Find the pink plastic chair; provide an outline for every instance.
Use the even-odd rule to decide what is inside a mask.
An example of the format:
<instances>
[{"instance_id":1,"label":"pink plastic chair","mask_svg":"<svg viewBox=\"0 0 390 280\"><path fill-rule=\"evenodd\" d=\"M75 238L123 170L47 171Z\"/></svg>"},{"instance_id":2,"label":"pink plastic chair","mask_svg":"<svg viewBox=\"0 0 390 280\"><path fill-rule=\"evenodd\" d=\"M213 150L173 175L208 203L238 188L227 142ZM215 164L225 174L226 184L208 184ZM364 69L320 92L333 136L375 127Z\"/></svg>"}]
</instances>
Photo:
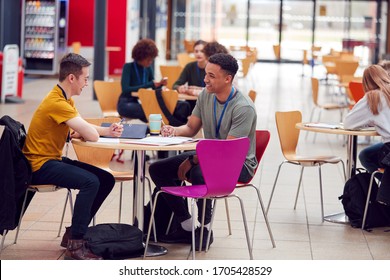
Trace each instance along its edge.
<instances>
[{"instance_id":1,"label":"pink plastic chair","mask_svg":"<svg viewBox=\"0 0 390 280\"><path fill-rule=\"evenodd\" d=\"M172 195L191 198L191 202L192 216L195 217L194 213L195 201L198 199L214 199L213 209L215 209L217 199L229 197L235 197L239 200L241 208L250 259L253 259L245 212L242 200L237 196L232 193L235 188L249 148L249 137L235 139L225 140L204 139L197 144L196 150L199 162L205 182L205 185L198 185L166 187L162 187L160 191L156 194L148 230L145 248L144 258L145 258L149 242L150 235L154 214L156 202L160 193L164 192ZM195 259L195 218L193 218L192 237L192 245L193 259ZM212 216L210 226L212 229L215 211L212 211ZM207 242L206 248L208 248L210 239L210 230ZM203 224L202 222L201 237L203 236ZM200 247L202 246L203 240L200 240Z\"/></svg>"},{"instance_id":2,"label":"pink plastic chair","mask_svg":"<svg viewBox=\"0 0 390 280\"><path fill-rule=\"evenodd\" d=\"M256 167L255 174L260 164L260 162L268 144L270 139L270 132L267 130L256 130L256 157L258 164L257 169ZM276 247L272 232L269 223L264 206L259 189L252 183L253 179L248 182L238 182L236 186L237 189L247 187L252 187L255 189L262 211L271 241L274 248ZM229 233L231 236L231 227L230 218L227 199L225 199L226 212L227 216Z\"/></svg>"}]
</instances>

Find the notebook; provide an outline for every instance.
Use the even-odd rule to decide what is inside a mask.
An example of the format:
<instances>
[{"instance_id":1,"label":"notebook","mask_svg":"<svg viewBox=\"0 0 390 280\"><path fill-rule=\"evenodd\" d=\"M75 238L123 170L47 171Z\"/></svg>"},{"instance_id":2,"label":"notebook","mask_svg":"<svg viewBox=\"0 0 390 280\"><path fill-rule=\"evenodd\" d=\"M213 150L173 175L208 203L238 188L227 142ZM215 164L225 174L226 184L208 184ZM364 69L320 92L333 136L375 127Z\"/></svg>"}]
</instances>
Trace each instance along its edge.
<instances>
[{"instance_id":1,"label":"notebook","mask_svg":"<svg viewBox=\"0 0 390 280\"><path fill-rule=\"evenodd\" d=\"M123 130L124 128L122 135L118 138L135 139L141 139L146 137L148 126L145 124L123 124ZM102 123L101 127L102 126L104 127L108 127L112 124L110 123ZM107 137L112 137L110 136L104 136Z\"/></svg>"}]
</instances>

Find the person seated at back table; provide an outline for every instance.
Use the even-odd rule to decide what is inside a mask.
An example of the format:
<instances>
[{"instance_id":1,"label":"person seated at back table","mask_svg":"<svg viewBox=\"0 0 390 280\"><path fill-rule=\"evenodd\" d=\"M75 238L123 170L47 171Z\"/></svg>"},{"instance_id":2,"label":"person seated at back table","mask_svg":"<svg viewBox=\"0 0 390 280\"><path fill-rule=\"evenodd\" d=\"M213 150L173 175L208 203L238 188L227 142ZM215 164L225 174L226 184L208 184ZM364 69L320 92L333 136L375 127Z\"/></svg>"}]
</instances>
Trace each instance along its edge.
<instances>
[{"instance_id":1,"label":"person seated at back table","mask_svg":"<svg viewBox=\"0 0 390 280\"><path fill-rule=\"evenodd\" d=\"M378 170L382 166L379 161L380 156L380 152L383 147L384 143L383 142L379 142L379 143L374 144L363 149L359 154L359 159L363 167L369 171L371 173L372 173ZM389 74L390 76L390 61L388 61L384 60L377 64L380 66L384 68ZM378 175L375 175L380 178L381 177L378 173Z\"/></svg>"},{"instance_id":2,"label":"person seated at back table","mask_svg":"<svg viewBox=\"0 0 390 280\"><path fill-rule=\"evenodd\" d=\"M199 40L194 43L194 53L196 61L188 63L182 71L177 81L173 85L173 89L177 90L180 93L189 95L198 96L201 91L204 87L205 66L207 62L205 54L203 53L203 49L206 44L206 42L202 40ZM194 100L186 101L191 105L191 112L195 106L196 101Z\"/></svg>"},{"instance_id":3,"label":"person seated at back table","mask_svg":"<svg viewBox=\"0 0 390 280\"><path fill-rule=\"evenodd\" d=\"M387 71L382 67L378 65L372 65L364 70L363 79L363 85L365 94L363 98L358 101L347 115L344 121L344 127L347 129L357 129L369 126L374 126L376 131L382 138L383 146L378 150L377 157L378 167L386 167L381 182L381 186L378 191L376 201L390 206L390 120L390 77Z\"/></svg>"},{"instance_id":4,"label":"person seated at back table","mask_svg":"<svg viewBox=\"0 0 390 280\"><path fill-rule=\"evenodd\" d=\"M122 92L119 98L117 108L119 114L123 117L135 119L139 119L144 122L148 122L141 105L138 101L138 98L131 96L132 92L137 92L139 89L144 88L161 89L162 87L167 85L167 80L163 78L159 82L154 81L154 74L151 66L154 60L158 55L158 50L153 40L149 39L141 39L136 44L132 50L132 57L134 61L129 63L124 63L121 79ZM190 105L185 101L178 101L173 116L183 123L187 122L187 118L190 114Z\"/></svg>"},{"instance_id":5,"label":"person seated at back table","mask_svg":"<svg viewBox=\"0 0 390 280\"><path fill-rule=\"evenodd\" d=\"M162 136L185 136L194 137L203 126L205 139L232 139L242 137L250 137L250 147L238 181L246 182L250 180L258 163L255 156L255 147L256 141L255 137L257 115L253 102L233 86L232 82L238 69L237 60L230 55L220 53L210 57L206 67L205 88L200 95L191 116L186 124L178 127L168 126L163 126L161 130ZM149 173L158 190L164 186L180 186L180 182L188 179L194 185L205 184L196 154L196 152L190 151L150 164ZM160 238L159 241L170 243L182 243L191 244L191 234L192 220L196 217L191 217L184 199L164 193L162 195L180 223L179 227L171 233ZM205 226L202 248L205 249L207 236L210 229L211 213L211 201L206 199ZM202 200L198 200L198 221L201 222L202 212ZM196 249L199 249L200 231L199 227L196 231ZM210 245L213 241L213 235L211 231Z\"/></svg>"},{"instance_id":6,"label":"person seated at back table","mask_svg":"<svg viewBox=\"0 0 390 280\"><path fill-rule=\"evenodd\" d=\"M98 141L99 135L119 137L122 133L123 126L115 123L108 127L93 126L81 118L74 104L72 97L81 95L83 88L88 85L90 63L84 58L77 54L70 53L61 60L59 72L59 82L42 101L32 117L23 151L32 167L32 184L37 185L53 184L57 186L80 190L75 201L71 227L67 228L60 245L66 248L65 259L89 260L101 259L101 257L94 255L88 247L87 241L83 240L89 224L105 199L111 191L115 183L113 175L106 171L91 165L61 156L66 141L69 136L70 129L74 130L69 137L76 138L82 138L87 141Z\"/></svg>"}]
</instances>

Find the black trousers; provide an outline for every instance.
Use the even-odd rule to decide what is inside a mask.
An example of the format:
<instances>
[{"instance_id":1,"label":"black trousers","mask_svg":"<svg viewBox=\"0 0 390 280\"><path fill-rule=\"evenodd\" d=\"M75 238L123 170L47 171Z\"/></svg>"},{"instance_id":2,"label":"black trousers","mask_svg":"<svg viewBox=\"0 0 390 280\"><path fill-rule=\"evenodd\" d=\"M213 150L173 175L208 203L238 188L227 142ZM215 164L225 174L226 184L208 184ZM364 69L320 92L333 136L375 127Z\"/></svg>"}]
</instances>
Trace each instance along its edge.
<instances>
[{"instance_id":1,"label":"black trousers","mask_svg":"<svg viewBox=\"0 0 390 280\"><path fill-rule=\"evenodd\" d=\"M62 187L79 190L75 202L71 230L73 239L81 239L86 232L89 224L106 198L114 187L115 181L114 177L109 172L91 165L64 157L62 161L52 160L47 161L41 168L32 174L32 184L53 184Z\"/></svg>"}]
</instances>

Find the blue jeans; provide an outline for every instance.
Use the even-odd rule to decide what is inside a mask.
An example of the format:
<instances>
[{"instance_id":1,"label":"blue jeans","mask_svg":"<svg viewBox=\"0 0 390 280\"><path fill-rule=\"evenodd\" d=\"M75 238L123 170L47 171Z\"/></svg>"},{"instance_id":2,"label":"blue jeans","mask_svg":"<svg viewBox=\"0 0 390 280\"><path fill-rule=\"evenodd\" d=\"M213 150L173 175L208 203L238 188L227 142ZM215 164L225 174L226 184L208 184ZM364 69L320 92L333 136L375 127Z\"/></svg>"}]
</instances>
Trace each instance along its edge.
<instances>
[{"instance_id":1,"label":"blue jeans","mask_svg":"<svg viewBox=\"0 0 390 280\"><path fill-rule=\"evenodd\" d=\"M380 158L380 152L382 148L385 145L381 142L376 144L375 144L365 148L359 153L359 159L363 167L369 171L371 173L372 173L378 170L381 166L379 162Z\"/></svg>"},{"instance_id":2,"label":"blue jeans","mask_svg":"<svg viewBox=\"0 0 390 280\"><path fill-rule=\"evenodd\" d=\"M67 158L63 157L61 161L57 160L50 160L44 163L43 166L32 174L32 184L53 184L62 187L72 189L79 189L74 206L74 213L72 219L72 224L71 229L72 239L82 239L87 230L88 226L90 222L97 212L104 200L108 196L115 184L115 179L109 172L88 164Z\"/></svg>"}]
</instances>

